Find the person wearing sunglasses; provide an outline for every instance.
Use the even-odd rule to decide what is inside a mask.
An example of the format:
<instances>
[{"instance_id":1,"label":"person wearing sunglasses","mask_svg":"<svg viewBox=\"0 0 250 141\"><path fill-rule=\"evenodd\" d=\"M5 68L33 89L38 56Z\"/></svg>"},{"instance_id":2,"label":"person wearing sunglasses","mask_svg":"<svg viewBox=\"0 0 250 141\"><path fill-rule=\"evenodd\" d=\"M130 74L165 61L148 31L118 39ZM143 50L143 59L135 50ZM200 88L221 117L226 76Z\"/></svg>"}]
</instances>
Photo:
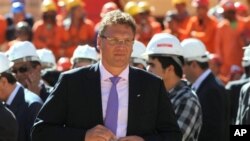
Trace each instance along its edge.
<instances>
[{"instance_id":1,"label":"person wearing sunglasses","mask_svg":"<svg viewBox=\"0 0 250 141\"><path fill-rule=\"evenodd\" d=\"M41 71L42 67L40 61L40 59L36 52L36 50L34 46L31 42L27 41L22 41L17 43L10 47L10 48L7 52L8 59L14 62L14 66L12 68L12 72L14 73L17 80L19 82L26 88L35 93L44 101L45 101L48 96L51 89L51 87L47 85L42 81L41 76Z\"/></svg>"},{"instance_id":2,"label":"person wearing sunglasses","mask_svg":"<svg viewBox=\"0 0 250 141\"><path fill-rule=\"evenodd\" d=\"M87 67L83 67L62 73L55 87L37 117L37 121L34 125L32 132L32 141L56 141L54 140L65 141L71 140L78 141L156 141L180 141L182 137L170 100L167 96L168 94L164 87L163 81L159 78L145 71L129 66L135 36L136 28L135 22L131 16L118 10L114 10L105 14L100 24L97 41L97 46L100 50L101 60L97 63Z\"/></svg>"},{"instance_id":3,"label":"person wearing sunglasses","mask_svg":"<svg viewBox=\"0 0 250 141\"><path fill-rule=\"evenodd\" d=\"M11 127L12 132L10 135L12 136L12 140L19 141L31 141L30 136L30 131L35 119L35 118L43 103L42 101L37 95L30 91L26 89L19 83L17 81L11 71L11 67L15 64L12 62L10 62L4 53L0 53L0 102L4 102L4 105L10 109L16 117L16 121L12 122L11 121L11 116L10 118L5 120L5 124L8 124L9 128ZM0 130L0 136L5 132L8 129L3 129L1 125ZM1 120L4 118L4 114L3 116L1 112L0 114ZM0 138L1 141L6 140L7 139L3 139L1 137ZM9 135L5 134L5 136ZM10 141L11 138L8 139Z\"/></svg>"}]
</instances>

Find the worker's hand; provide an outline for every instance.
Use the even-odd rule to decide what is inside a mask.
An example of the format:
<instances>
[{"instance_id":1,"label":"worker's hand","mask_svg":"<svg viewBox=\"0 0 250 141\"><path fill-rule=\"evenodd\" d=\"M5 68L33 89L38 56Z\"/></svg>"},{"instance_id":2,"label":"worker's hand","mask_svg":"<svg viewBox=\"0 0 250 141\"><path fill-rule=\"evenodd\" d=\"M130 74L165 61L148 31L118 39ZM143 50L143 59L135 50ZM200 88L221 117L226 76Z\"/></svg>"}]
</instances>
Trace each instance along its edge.
<instances>
[{"instance_id":1,"label":"worker's hand","mask_svg":"<svg viewBox=\"0 0 250 141\"><path fill-rule=\"evenodd\" d=\"M115 135L108 129L102 125L98 125L96 126L91 129L90 129L86 132L85 139L84 141L115 141L117 140Z\"/></svg>"},{"instance_id":2,"label":"worker's hand","mask_svg":"<svg viewBox=\"0 0 250 141\"><path fill-rule=\"evenodd\" d=\"M143 141L145 140L141 137L137 136L127 136L125 137L119 138L118 141Z\"/></svg>"},{"instance_id":3,"label":"worker's hand","mask_svg":"<svg viewBox=\"0 0 250 141\"><path fill-rule=\"evenodd\" d=\"M28 89L38 95L40 94L41 87L39 86L40 80L40 79L39 75L35 74L37 73L31 72L28 74L28 78L26 79L27 89Z\"/></svg>"}]
</instances>

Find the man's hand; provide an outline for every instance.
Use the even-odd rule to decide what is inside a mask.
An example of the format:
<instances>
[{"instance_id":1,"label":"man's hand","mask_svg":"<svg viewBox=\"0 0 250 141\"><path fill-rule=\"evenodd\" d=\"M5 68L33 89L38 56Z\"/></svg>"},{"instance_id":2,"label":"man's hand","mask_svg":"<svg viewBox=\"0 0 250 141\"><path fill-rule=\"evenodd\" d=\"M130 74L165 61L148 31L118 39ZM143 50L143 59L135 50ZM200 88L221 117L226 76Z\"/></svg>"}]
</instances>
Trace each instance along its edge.
<instances>
[{"instance_id":1,"label":"man's hand","mask_svg":"<svg viewBox=\"0 0 250 141\"><path fill-rule=\"evenodd\" d=\"M86 133L85 137L85 141L115 141L117 140L115 135L108 129L105 127L101 125L98 125L94 127L93 128L88 130Z\"/></svg>"},{"instance_id":2,"label":"man's hand","mask_svg":"<svg viewBox=\"0 0 250 141\"><path fill-rule=\"evenodd\" d=\"M144 141L144 139L138 136L126 136L128 137L123 137L118 139L118 141Z\"/></svg>"}]
</instances>

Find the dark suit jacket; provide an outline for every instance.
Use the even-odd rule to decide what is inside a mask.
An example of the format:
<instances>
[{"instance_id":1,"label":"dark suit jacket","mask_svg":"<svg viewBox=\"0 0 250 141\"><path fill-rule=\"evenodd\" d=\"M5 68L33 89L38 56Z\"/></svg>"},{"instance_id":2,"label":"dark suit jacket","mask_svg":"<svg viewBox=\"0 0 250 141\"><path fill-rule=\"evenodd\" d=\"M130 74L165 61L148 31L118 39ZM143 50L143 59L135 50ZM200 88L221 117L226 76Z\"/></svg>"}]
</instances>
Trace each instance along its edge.
<instances>
[{"instance_id":1,"label":"dark suit jacket","mask_svg":"<svg viewBox=\"0 0 250 141\"><path fill-rule=\"evenodd\" d=\"M18 125L15 117L13 113L7 108L3 105L1 101L0 102L0 141L17 141L18 131Z\"/></svg>"},{"instance_id":2,"label":"dark suit jacket","mask_svg":"<svg viewBox=\"0 0 250 141\"><path fill-rule=\"evenodd\" d=\"M32 133L32 137L33 141L80 141L84 139L87 130L99 124L103 125L104 121L103 121L101 93L100 74L98 64L85 68L76 69L66 73L62 74L58 82L41 110L39 114ZM174 141L181 140L181 133L176 120L172 106L165 89L162 80L144 71L137 69L129 68L129 99L128 116L127 135L137 135L142 137L148 141L165 141L169 140ZM140 97L136 96L140 93Z\"/></svg>"},{"instance_id":3,"label":"dark suit jacket","mask_svg":"<svg viewBox=\"0 0 250 141\"><path fill-rule=\"evenodd\" d=\"M30 141L30 132L33 125L35 119L42 105L42 102L40 98L35 94L22 87L20 87L18 91L9 108L15 115L18 122L19 127L18 140L19 141Z\"/></svg>"},{"instance_id":4,"label":"dark suit jacket","mask_svg":"<svg viewBox=\"0 0 250 141\"><path fill-rule=\"evenodd\" d=\"M229 82L226 86L227 93L229 94L230 100L230 122L231 124L235 124L237 113L239 103L239 99L240 91L243 85L250 81L250 78L244 78L242 79Z\"/></svg>"},{"instance_id":5,"label":"dark suit jacket","mask_svg":"<svg viewBox=\"0 0 250 141\"><path fill-rule=\"evenodd\" d=\"M198 88L196 92L199 98L202 109L203 117L203 123L199 137L199 141L227 141L228 134L229 130L229 121L228 108L226 100L226 92L224 87L215 76L211 73L210 73L201 84L199 88Z\"/></svg>"}]
</instances>

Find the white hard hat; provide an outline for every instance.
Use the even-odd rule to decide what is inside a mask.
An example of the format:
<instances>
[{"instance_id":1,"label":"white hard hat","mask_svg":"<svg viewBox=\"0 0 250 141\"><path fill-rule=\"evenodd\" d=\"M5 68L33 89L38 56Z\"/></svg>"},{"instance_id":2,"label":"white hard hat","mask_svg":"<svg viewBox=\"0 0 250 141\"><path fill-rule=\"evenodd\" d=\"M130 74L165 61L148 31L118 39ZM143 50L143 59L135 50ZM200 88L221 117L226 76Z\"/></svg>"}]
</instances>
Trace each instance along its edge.
<instances>
[{"instance_id":1,"label":"white hard hat","mask_svg":"<svg viewBox=\"0 0 250 141\"><path fill-rule=\"evenodd\" d=\"M2 51L1 53L0 51L0 73L6 72L8 70L14 65L14 63L10 61L9 60Z\"/></svg>"},{"instance_id":2,"label":"white hard hat","mask_svg":"<svg viewBox=\"0 0 250 141\"><path fill-rule=\"evenodd\" d=\"M158 55L163 56L170 57L180 66L182 66L182 63L180 59L178 59L178 56L183 56L183 55L180 42L175 36L167 33L157 33L159 34L155 34L149 42L146 49L146 54L149 55Z\"/></svg>"},{"instance_id":3,"label":"white hard hat","mask_svg":"<svg viewBox=\"0 0 250 141\"><path fill-rule=\"evenodd\" d=\"M54 55L52 51L48 49L44 48L43 49L39 49L36 51L41 61L42 66L44 66L46 68L56 68L56 60Z\"/></svg>"},{"instance_id":4,"label":"white hard hat","mask_svg":"<svg viewBox=\"0 0 250 141\"><path fill-rule=\"evenodd\" d=\"M146 62L145 57L144 59L142 55L145 53L146 49L146 47L142 42L135 40L133 46L133 51L131 55L131 56L133 63L139 63L143 65L145 68L146 66Z\"/></svg>"},{"instance_id":5,"label":"white hard hat","mask_svg":"<svg viewBox=\"0 0 250 141\"><path fill-rule=\"evenodd\" d=\"M159 33L154 35L148 44L146 50L146 54L150 55L155 54L157 54L165 56L172 56L170 55L183 56L181 47L180 42L176 37L170 34L166 33Z\"/></svg>"},{"instance_id":6,"label":"white hard hat","mask_svg":"<svg viewBox=\"0 0 250 141\"><path fill-rule=\"evenodd\" d=\"M10 47L10 48L7 52L7 56L9 60L15 62L32 61L38 61L40 62L39 56L37 55L35 46L30 42L28 41L21 41L23 42L19 42Z\"/></svg>"},{"instance_id":7,"label":"white hard hat","mask_svg":"<svg viewBox=\"0 0 250 141\"><path fill-rule=\"evenodd\" d=\"M192 61L195 60L201 62L208 62L209 60L209 54L207 50L206 51L206 47L203 42L198 39L192 38L187 38L189 39L184 39L181 43L182 48L183 50L183 54L184 58L188 60L188 61Z\"/></svg>"},{"instance_id":8,"label":"white hard hat","mask_svg":"<svg viewBox=\"0 0 250 141\"><path fill-rule=\"evenodd\" d=\"M78 58L82 58L89 59L96 61L98 60L98 56L97 52L94 47L92 47L88 45L79 45L74 51L73 55L71 59L71 63L73 64L74 60Z\"/></svg>"},{"instance_id":9,"label":"white hard hat","mask_svg":"<svg viewBox=\"0 0 250 141\"><path fill-rule=\"evenodd\" d=\"M244 55L242 59L242 66L245 67L250 66L250 45L248 46L243 48L244 50Z\"/></svg>"}]
</instances>

